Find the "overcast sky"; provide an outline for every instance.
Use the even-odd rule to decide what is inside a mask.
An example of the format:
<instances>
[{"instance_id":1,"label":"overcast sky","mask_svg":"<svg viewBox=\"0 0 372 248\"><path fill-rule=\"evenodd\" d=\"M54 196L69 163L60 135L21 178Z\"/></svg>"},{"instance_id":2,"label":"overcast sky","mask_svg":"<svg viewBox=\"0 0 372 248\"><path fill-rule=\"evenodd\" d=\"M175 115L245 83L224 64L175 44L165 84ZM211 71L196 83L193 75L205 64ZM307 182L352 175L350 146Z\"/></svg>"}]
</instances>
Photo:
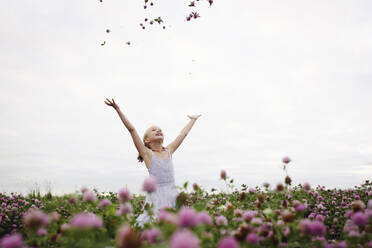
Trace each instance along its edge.
<instances>
[{"instance_id":1,"label":"overcast sky","mask_svg":"<svg viewBox=\"0 0 372 248\"><path fill-rule=\"evenodd\" d=\"M285 174L281 169L281 159L286 155L292 159L288 171L295 185L308 181L314 186L346 188L361 184L367 179L372 179L372 31L372 2L368 0L256 1L237 0L231 1L215 0L211 8L206 1L196 2L201 18L186 22L185 17L191 12L187 1L177 0L154 1L154 7L144 10L142 1L86 0L77 1L20 0L7 2L0 10L0 192L26 192L34 188L59 194L80 190L83 186L97 188L101 191L116 191L126 185L132 192L141 193L142 180L149 175L145 166L137 162L137 153L130 136L114 110L103 103L105 98L114 98L142 137L146 128L155 123L165 131L165 146L174 139L188 122L187 114L202 114L185 140L173 156L176 184L181 185L186 181L198 183L206 188L216 187L224 188L218 174L224 168L238 186L243 183L253 187L267 181L274 185L283 181ZM157 24L142 30L139 24L158 16L164 18L166 29Z\"/></svg>"}]
</instances>

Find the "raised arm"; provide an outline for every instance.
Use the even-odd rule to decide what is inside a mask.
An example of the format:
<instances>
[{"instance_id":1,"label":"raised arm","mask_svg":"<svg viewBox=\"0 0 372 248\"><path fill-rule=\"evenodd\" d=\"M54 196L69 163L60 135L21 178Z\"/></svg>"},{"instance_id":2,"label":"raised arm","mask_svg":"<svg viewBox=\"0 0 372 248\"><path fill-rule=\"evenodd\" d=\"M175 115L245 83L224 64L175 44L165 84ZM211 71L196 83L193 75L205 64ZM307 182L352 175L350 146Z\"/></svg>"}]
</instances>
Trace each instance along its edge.
<instances>
[{"instance_id":1,"label":"raised arm","mask_svg":"<svg viewBox=\"0 0 372 248\"><path fill-rule=\"evenodd\" d=\"M195 122L201 115L196 115L192 116L188 115L188 116L190 119L189 123L182 129L180 133L173 142L170 143L167 147L168 151L169 149L172 155L177 149L183 141L188 134Z\"/></svg>"},{"instance_id":2,"label":"raised arm","mask_svg":"<svg viewBox=\"0 0 372 248\"><path fill-rule=\"evenodd\" d=\"M127 129L130 133L132 137L134 143L137 150L144 160L146 163L146 161L149 156L147 149L143 143L134 127L125 116L122 112L119 107L115 102L113 98L112 97L112 101L106 98L106 100L104 102L108 105L113 107L117 112L120 118Z\"/></svg>"}]
</instances>

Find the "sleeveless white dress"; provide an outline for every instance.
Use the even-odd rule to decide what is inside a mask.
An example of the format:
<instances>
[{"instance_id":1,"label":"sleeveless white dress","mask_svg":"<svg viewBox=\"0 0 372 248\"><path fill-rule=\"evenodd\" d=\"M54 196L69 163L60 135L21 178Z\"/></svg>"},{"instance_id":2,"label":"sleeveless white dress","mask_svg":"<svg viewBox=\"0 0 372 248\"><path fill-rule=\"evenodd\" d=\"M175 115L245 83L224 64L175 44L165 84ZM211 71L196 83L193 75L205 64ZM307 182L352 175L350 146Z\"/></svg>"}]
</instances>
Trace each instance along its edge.
<instances>
[{"instance_id":1,"label":"sleeveless white dress","mask_svg":"<svg viewBox=\"0 0 372 248\"><path fill-rule=\"evenodd\" d=\"M154 218L156 219L158 215L161 208L165 206L170 207L176 207L176 199L179 193L175 185L173 164L171 154L167 149L168 154L168 158L163 159L158 157L151 151L152 155L151 163L148 170L149 174L155 178L157 183L157 188L155 192L146 194L145 203L154 204L153 210ZM142 214L137 217L137 223L142 227L146 222L150 222L152 220L145 209Z\"/></svg>"}]
</instances>

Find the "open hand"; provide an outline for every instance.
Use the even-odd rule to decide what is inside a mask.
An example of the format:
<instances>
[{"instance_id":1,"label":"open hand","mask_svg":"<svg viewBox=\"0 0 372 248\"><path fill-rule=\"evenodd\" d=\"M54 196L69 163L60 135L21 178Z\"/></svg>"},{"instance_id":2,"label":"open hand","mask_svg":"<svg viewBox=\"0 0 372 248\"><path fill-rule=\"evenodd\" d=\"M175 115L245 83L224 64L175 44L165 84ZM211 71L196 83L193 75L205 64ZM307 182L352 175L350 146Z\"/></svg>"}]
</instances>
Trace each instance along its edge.
<instances>
[{"instance_id":1,"label":"open hand","mask_svg":"<svg viewBox=\"0 0 372 248\"><path fill-rule=\"evenodd\" d=\"M196 120L202 115L200 114L198 115L191 115L193 116L188 115L188 117L191 119L195 119Z\"/></svg>"},{"instance_id":2,"label":"open hand","mask_svg":"<svg viewBox=\"0 0 372 248\"><path fill-rule=\"evenodd\" d=\"M119 110L120 108L119 107L115 102L113 98L112 97L112 101L110 101L110 100L106 98L106 100L104 101L107 105L112 106L115 110Z\"/></svg>"}]
</instances>

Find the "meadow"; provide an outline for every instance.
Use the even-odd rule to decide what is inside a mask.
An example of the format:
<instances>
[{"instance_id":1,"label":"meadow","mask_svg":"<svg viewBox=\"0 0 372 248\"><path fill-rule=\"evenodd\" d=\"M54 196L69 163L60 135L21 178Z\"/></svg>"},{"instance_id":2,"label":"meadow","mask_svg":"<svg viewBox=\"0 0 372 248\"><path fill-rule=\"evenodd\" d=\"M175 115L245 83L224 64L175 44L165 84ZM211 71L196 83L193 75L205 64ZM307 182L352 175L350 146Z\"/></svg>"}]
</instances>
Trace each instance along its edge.
<instances>
[{"instance_id":1,"label":"meadow","mask_svg":"<svg viewBox=\"0 0 372 248\"><path fill-rule=\"evenodd\" d=\"M154 217L151 205L145 204L144 195L131 194L130 189L122 188L115 192L100 192L96 189L84 188L79 192L56 197L50 193L42 195L36 191L25 196L14 193L8 194L0 193L0 247L5 248L28 247L113 247L125 248L130 247L165 247L178 248L215 247L223 248L246 247L372 247L372 182L367 180L362 184L349 189L327 189L323 186L313 187L308 181L298 185L292 185L292 181L287 173L282 183L272 185L265 183L252 189L243 183L239 188L234 185L234 179L230 177L226 171L221 170L219 180L226 182L226 190L207 189L196 183L190 184L186 182L179 189L176 208L163 208L158 216ZM136 218L143 211L148 211L154 220L142 227L136 222ZM156 186L145 180L143 189L149 193L156 190ZM283 158L283 169L286 173L290 158Z\"/></svg>"}]
</instances>

